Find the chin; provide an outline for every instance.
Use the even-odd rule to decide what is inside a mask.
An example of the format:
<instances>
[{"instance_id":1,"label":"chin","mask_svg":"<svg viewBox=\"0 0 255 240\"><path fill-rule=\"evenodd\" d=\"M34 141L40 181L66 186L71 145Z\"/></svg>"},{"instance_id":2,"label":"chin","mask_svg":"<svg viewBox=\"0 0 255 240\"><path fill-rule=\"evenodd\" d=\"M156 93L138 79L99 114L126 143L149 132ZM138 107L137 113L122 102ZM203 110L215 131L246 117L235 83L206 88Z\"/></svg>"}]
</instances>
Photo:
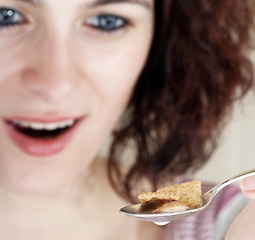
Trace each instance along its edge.
<instances>
[{"instance_id":1,"label":"chin","mask_svg":"<svg viewBox=\"0 0 255 240\"><path fill-rule=\"evenodd\" d=\"M72 181L66 177L66 174L58 172L58 174L54 174L55 170L49 173L39 172L34 172L23 174L21 173L17 174L15 173L6 175L6 173L0 177L0 187L4 190L15 194L36 195L48 195L57 194L63 191L68 185L68 180ZM0 173L1 175L1 170Z\"/></svg>"},{"instance_id":2,"label":"chin","mask_svg":"<svg viewBox=\"0 0 255 240\"><path fill-rule=\"evenodd\" d=\"M33 184L29 183L19 182L20 183L16 183L6 184L2 185L2 188L7 191L16 194L29 195L40 196L55 195L62 192L64 188L60 183L53 183L49 184L39 183L37 184L35 181Z\"/></svg>"}]
</instances>

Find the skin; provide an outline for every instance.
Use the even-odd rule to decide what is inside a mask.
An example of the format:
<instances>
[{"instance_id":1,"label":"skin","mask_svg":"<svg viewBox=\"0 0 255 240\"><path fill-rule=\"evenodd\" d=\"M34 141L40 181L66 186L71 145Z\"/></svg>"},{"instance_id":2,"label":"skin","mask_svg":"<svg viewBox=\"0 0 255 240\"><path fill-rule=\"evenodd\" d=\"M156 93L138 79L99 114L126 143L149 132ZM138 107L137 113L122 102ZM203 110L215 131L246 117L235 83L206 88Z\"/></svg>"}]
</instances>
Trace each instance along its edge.
<instances>
[{"instance_id":1,"label":"skin","mask_svg":"<svg viewBox=\"0 0 255 240\"><path fill-rule=\"evenodd\" d=\"M228 231L225 237L225 240L237 240L241 239L250 240L254 239L255 231L254 227L255 215L254 216L255 208L255 202L253 201L242 210L238 216L233 222L228 230Z\"/></svg>"},{"instance_id":2,"label":"skin","mask_svg":"<svg viewBox=\"0 0 255 240\"><path fill-rule=\"evenodd\" d=\"M124 204L112 191L106 179L104 161L97 158L98 152L105 139L109 135L125 109L137 79L145 63L151 44L153 33L153 0L113 2L106 4L96 3L96 0L60 0L45 0L32 2L21 0L0 0L0 6L16 10L14 24L7 27L0 27L0 144L0 239L105 239L116 239L119 235L124 239L149 239L141 229L148 229L149 236L160 236L161 232L158 227L132 220L119 214L118 209ZM28 118L42 118L50 121L57 118L83 118L78 129L64 149L57 153L41 157L23 151L12 142L6 133L5 118L14 119L18 116ZM116 15L128 20L126 25L121 22L121 27L114 31L108 32L93 25L98 16L103 13ZM123 223L129 231L123 235Z\"/></svg>"},{"instance_id":3,"label":"skin","mask_svg":"<svg viewBox=\"0 0 255 240\"><path fill-rule=\"evenodd\" d=\"M255 200L254 202L255 196L255 178L253 175L252 177L246 178L241 181L241 187L242 191L247 198L249 198L253 201L244 208L233 222L227 232L225 238L225 240L237 240L241 239L250 240L254 239L255 231L254 227L255 215Z\"/></svg>"},{"instance_id":4,"label":"skin","mask_svg":"<svg viewBox=\"0 0 255 240\"><path fill-rule=\"evenodd\" d=\"M12 118L16 116L45 118L70 117L84 117L78 131L64 150L59 153L44 157L37 157L33 155L26 154L14 145L6 135L2 119L0 127L0 173L1 177L0 184L22 192L49 192L57 190L62 184L70 181L80 170L84 172L95 157L105 138L111 131L124 110L137 79L145 62L151 42L153 30L153 8L151 0L149 9L138 3L119 3L91 6L95 1L88 0L62 1L59 7L59 1L46 0L39 4L31 4L24 1L11 0L6 1L0 0L1 5L11 7L22 13L26 18L23 23L1 29L0 50L1 54L0 63L1 70L0 81L0 109L1 119ZM101 31L85 22L104 12L122 16L130 20L131 24L114 32Z\"/></svg>"},{"instance_id":5,"label":"skin","mask_svg":"<svg viewBox=\"0 0 255 240\"><path fill-rule=\"evenodd\" d=\"M241 188L243 192L246 197L251 199L255 199L255 178L253 175L252 177L246 178L242 180L241 184Z\"/></svg>"}]
</instances>

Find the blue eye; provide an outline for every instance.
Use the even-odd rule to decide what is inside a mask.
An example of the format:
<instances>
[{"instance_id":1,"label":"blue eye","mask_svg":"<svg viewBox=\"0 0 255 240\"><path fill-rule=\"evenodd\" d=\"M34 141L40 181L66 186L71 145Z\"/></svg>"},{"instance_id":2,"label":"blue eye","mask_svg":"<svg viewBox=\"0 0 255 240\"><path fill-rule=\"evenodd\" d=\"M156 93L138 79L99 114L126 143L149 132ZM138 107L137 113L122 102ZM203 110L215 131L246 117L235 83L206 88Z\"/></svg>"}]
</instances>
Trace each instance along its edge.
<instances>
[{"instance_id":1,"label":"blue eye","mask_svg":"<svg viewBox=\"0 0 255 240\"><path fill-rule=\"evenodd\" d=\"M118 16L114 15L103 14L103 15L94 16L89 18L86 22L88 25L103 31L112 31L117 30L126 26L128 22L127 20Z\"/></svg>"},{"instance_id":2,"label":"blue eye","mask_svg":"<svg viewBox=\"0 0 255 240\"><path fill-rule=\"evenodd\" d=\"M20 13L15 10L8 8L0 8L0 27L2 27L14 25L22 22L23 21L23 17Z\"/></svg>"}]
</instances>

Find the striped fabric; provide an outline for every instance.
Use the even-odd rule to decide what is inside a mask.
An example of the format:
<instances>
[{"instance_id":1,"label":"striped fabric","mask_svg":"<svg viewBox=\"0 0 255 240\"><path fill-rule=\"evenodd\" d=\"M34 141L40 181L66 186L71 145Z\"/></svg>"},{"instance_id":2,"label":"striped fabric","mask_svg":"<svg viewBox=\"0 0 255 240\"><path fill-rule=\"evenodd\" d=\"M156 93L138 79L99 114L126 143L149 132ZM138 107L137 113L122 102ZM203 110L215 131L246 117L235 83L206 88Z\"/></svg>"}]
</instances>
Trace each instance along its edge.
<instances>
[{"instance_id":1,"label":"striped fabric","mask_svg":"<svg viewBox=\"0 0 255 240\"><path fill-rule=\"evenodd\" d=\"M215 239L215 224L218 215L228 204L240 191L240 188L236 185L230 185L219 192L208 207L204 210L199 213L193 215L184 219L172 222L165 226L164 236L164 240L222 240L220 239ZM186 178L180 177L176 178L176 183L180 183L182 182L189 181L191 180ZM210 189L213 185L208 184L204 184L202 187L203 193Z\"/></svg>"}]
</instances>

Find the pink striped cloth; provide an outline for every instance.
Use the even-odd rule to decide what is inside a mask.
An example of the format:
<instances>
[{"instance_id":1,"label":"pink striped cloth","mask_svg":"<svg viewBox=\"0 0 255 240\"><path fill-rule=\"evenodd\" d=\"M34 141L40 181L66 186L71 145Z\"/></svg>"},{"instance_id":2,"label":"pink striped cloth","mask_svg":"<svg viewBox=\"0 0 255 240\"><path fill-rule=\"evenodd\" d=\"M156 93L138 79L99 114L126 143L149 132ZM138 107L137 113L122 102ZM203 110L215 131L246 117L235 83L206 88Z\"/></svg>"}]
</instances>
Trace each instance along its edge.
<instances>
[{"instance_id":1,"label":"pink striped cloth","mask_svg":"<svg viewBox=\"0 0 255 240\"><path fill-rule=\"evenodd\" d=\"M204 210L197 214L195 214L182 220L175 221L170 223L164 227L164 240L213 240L215 233L215 222L218 215L235 195L240 192L240 188L236 185L230 185L219 192L208 207ZM202 187L203 193L209 190L214 185L208 184L203 184ZM182 182L189 181L191 180L183 177L179 177L176 179L176 183L180 183Z\"/></svg>"}]
</instances>

